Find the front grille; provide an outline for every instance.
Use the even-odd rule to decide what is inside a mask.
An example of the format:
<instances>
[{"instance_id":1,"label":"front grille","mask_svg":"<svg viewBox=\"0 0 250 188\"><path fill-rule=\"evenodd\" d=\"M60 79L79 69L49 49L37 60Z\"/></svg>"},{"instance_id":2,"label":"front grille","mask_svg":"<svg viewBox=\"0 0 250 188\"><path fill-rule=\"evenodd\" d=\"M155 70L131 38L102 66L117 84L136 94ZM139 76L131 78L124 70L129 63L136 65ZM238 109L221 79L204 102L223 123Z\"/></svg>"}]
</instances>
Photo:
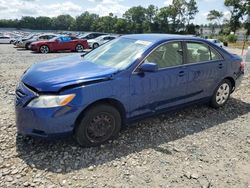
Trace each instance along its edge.
<instances>
[{"instance_id":1,"label":"front grille","mask_svg":"<svg viewBox=\"0 0 250 188\"><path fill-rule=\"evenodd\" d=\"M19 100L28 95L26 95L26 94L21 91L22 90L17 89L16 92L16 98Z\"/></svg>"},{"instance_id":2,"label":"front grille","mask_svg":"<svg viewBox=\"0 0 250 188\"><path fill-rule=\"evenodd\" d=\"M35 97L37 96L37 94L29 88L23 83L20 83L17 87L15 94L16 96L16 106L24 106L31 100Z\"/></svg>"}]
</instances>

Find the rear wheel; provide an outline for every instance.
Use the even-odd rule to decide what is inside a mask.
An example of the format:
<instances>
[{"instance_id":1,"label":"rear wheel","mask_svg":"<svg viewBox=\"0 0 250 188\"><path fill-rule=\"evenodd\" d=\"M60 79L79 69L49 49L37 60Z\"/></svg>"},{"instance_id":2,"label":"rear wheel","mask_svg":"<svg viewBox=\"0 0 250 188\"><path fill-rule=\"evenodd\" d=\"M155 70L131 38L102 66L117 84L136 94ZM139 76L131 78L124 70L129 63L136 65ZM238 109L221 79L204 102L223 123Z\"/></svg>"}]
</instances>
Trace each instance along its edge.
<instances>
[{"instance_id":1,"label":"rear wheel","mask_svg":"<svg viewBox=\"0 0 250 188\"><path fill-rule=\"evenodd\" d=\"M79 44L78 44L75 49L77 53L78 52L82 52L84 49L83 45Z\"/></svg>"},{"instance_id":2,"label":"rear wheel","mask_svg":"<svg viewBox=\"0 0 250 188\"><path fill-rule=\"evenodd\" d=\"M210 105L211 106L215 108L218 108L224 105L225 105L225 104L228 100L230 96L232 89L232 85L230 81L226 79L224 80L219 84L214 93L211 100Z\"/></svg>"},{"instance_id":3,"label":"rear wheel","mask_svg":"<svg viewBox=\"0 0 250 188\"><path fill-rule=\"evenodd\" d=\"M47 45L43 45L41 46L39 51L44 54L49 53L50 49L49 48Z\"/></svg>"},{"instance_id":4,"label":"rear wheel","mask_svg":"<svg viewBox=\"0 0 250 188\"><path fill-rule=\"evenodd\" d=\"M84 115L80 123L77 127L74 134L76 141L82 146L88 147L101 145L111 139L115 138L118 134L121 128L121 118L120 114L117 109L112 106L104 104L99 104L101 105L96 105L90 108Z\"/></svg>"},{"instance_id":5,"label":"rear wheel","mask_svg":"<svg viewBox=\"0 0 250 188\"><path fill-rule=\"evenodd\" d=\"M93 49L100 47L99 46L99 44L98 43L94 43L93 45Z\"/></svg>"},{"instance_id":6,"label":"rear wheel","mask_svg":"<svg viewBox=\"0 0 250 188\"><path fill-rule=\"evenodd\" d=\"M25 49L28 50L29 50L29 45L32 43L26 43L25 45Z\"/></svg>"}]
</instances>

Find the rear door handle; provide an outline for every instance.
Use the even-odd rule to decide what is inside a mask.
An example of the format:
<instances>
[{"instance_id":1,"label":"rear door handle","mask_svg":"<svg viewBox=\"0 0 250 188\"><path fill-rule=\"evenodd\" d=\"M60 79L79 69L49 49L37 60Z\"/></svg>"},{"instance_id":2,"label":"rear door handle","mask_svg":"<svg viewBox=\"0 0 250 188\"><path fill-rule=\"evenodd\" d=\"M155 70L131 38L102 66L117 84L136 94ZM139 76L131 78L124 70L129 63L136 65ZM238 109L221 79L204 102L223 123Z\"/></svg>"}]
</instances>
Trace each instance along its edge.
<instances>
[{"instance_id":1,"label":"rear door handle","mask_svg":"<svg viewBox=\"0 0 250 188\"><path fill-rule=\"evenodd\" d=\"M184 71L180 71L179 73L179 77L183 77L184 75Z\"/></svg>"},{"instance_id":2,"label":"rear door handle","mask_svg":"<svg viewBox=\"0 0 250 188\"><path fill-rule=\"evenodd\" d=\"M218 67L220 68L218 69L222 69L223 68L223 64L221 62Z\"/></svg>"}]
</instances>

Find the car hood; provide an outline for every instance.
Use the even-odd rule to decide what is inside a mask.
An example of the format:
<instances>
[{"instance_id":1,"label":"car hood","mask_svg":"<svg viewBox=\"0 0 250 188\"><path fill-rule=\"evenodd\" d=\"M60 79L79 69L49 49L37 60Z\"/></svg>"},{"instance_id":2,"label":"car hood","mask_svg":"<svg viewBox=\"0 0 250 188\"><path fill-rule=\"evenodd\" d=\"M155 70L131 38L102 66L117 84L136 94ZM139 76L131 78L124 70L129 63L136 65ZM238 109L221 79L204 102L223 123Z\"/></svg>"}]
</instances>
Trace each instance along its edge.
<instances>
[{"instance_id":1,"label":"car hood","mask_svg":"<svg viewBox=\"0 0 250 188\"><path fill-rule=\"evenodd\" d=\"M106 79L110 79L117 70L117 69L95 64L84 60L80 55L73 55L46 61L35 64L28 69L22 76L22 82L27 85L35 89L40 92L57 92L64 87L72 85L84 84L84 83L92 81L99 81Z\"/></svg>"}]
</instances>

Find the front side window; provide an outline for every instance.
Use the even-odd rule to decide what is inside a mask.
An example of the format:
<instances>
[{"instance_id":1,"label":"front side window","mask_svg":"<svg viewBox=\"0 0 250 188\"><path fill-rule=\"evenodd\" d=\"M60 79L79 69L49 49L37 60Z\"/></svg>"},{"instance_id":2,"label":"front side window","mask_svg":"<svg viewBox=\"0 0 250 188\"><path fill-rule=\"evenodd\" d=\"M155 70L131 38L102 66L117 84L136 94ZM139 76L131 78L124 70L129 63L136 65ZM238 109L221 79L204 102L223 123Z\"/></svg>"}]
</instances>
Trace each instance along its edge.
<instances>
[{"instance_id":1,"label":"front side window","mask_svg":"<svg viewBox=\"0 0 250 188\"><path fill-rule=\"evenodd\" d=\"M176 66L181 65L183 62L183 58L182 47L181 42L172 42L162 45L156 49L146 58L145 62L157 63L159 68L164 68Z\"/></svg>"},{"instance_id":2,"label":"front side window","mask_svg":"<svg viewBox=\"0 0 250 188\"><path fill-rule=\"evenodd\" d=\"M214 50L209 47L209 46L202 43L192 42L187 42L187 57L188 63L196 63L209 61L214 60L220 60L221 58L221 56Z\"/></svg>"},{"instance_id":3,"label":"front side window","mask_svg":"<svg viewBox=\"0 0 250 188\"><path fill-rule=\"evenodd\" d=\"M61 37L60 38L61 42L70 42L71 40L71 38L67 36L63 36Z\"/></svg>"}]
</instances>

